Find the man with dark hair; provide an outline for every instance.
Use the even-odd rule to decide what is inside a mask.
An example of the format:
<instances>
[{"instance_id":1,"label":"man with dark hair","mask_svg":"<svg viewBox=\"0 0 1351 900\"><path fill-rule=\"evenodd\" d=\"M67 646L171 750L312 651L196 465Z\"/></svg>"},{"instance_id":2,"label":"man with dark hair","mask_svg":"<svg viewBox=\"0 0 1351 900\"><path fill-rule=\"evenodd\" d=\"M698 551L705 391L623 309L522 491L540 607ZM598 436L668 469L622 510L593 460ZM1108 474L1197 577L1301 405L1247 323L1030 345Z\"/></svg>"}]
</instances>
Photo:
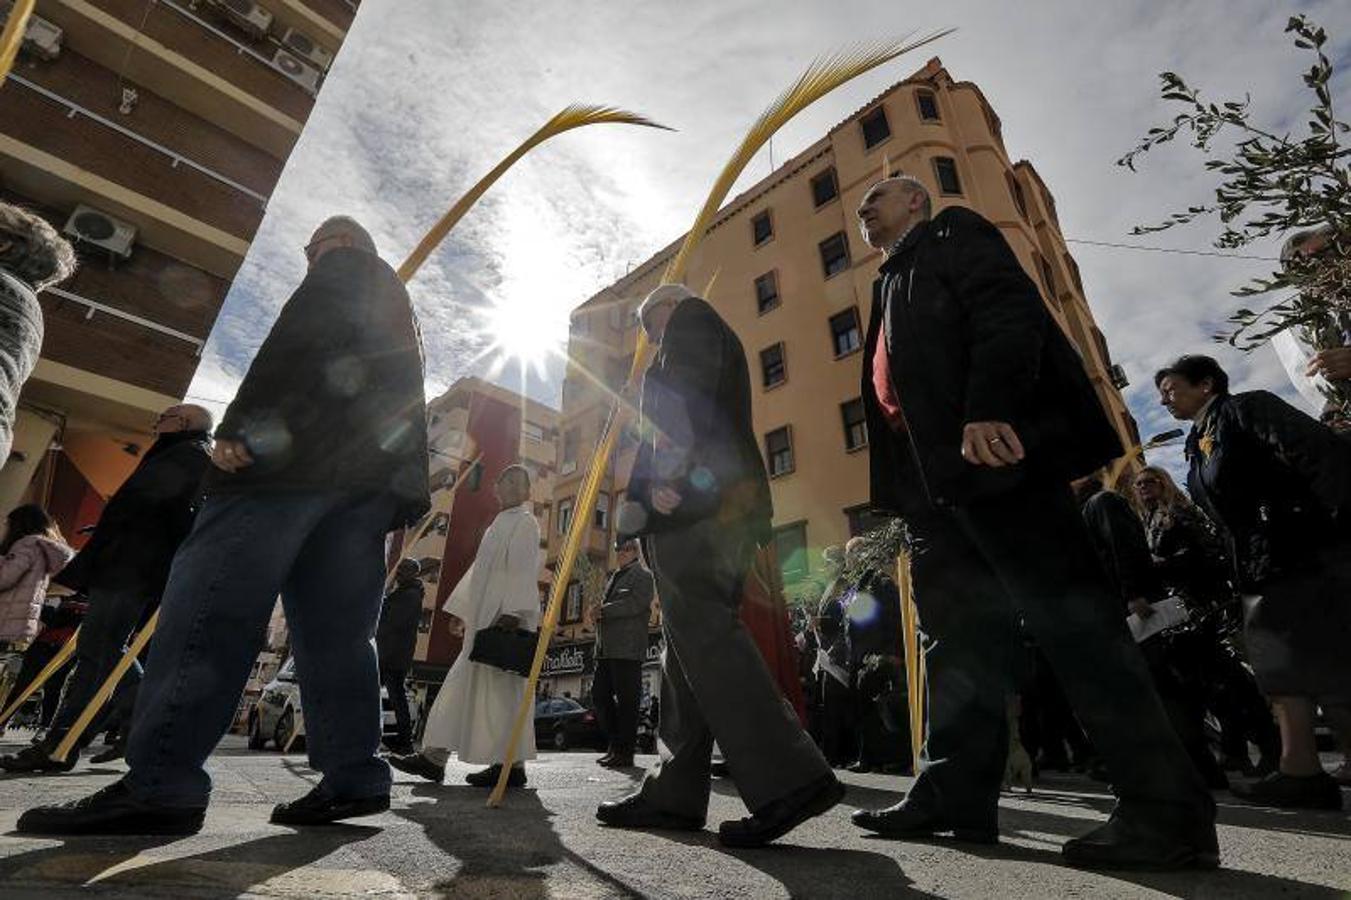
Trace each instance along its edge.
<instances>
[{"instance_id":1,"label":"man with dark hair","mask_svg":"<svg viewBox=\"0 0 1351 900\"><path fill-rule=\"evenodd\" d=\"M855 823L885 836L910 839L951 831L958 839L989 843L997 839L997 803L1009 745L1006 700L1016 647L1015 608L1053 666L1090 738L1105 760L1120 802L1107 823L1064 846L1066 859L1083 866L1170 868L1218 865L1213 802L1173 732L1093 551L1069 485L1123 452L1080 360L996 226L969 209L954 206L929 219L927 190L912 179L886 179L867 190L857 211L865 241L885 254L874 289L861 381L870 438L872 507L903 516L921 548L911 563L922 630L933 639L926 653L931 723L920 774L904 801L886 810L856 812Z\"/></svg>"},{"instance_id":2,"label":"man with dark hair","mask_svg":"<svg viewBox=\"0 0 1351 900\"><path fill-rule=\"evenodd\" d=\"M642 666L646 657L648 628L654 591L653 577L639 562L638 541L631 539L619 542L616 559L618 566L607 582L603 601L597 614L595 647L596 669L592 690L597 716L608 740L608 751L597 763L606 768L624 768L633 766L637 737L639 705L642 691Z\"/></svg>"},{"instance_id":3,"label":"man with dark hair","mask_svg":"<svg viewBox=\"0 0 1351 900\"><path fill-rule=\"evenodd\" d=\"M650 294L639 309L640 322L658 351L643 379L641 444L617 525L621 534L642 536L644 559L654 576L662 605L665 642L661 683L660 760L636 794L600 805L596 817L609 827L701 830L711 790L710 769L714 740L724 754L732 779L752 816L722 823L718 834L723 844L737 847L762 846L833 807L845 791L787 703L739 614L743 584L754 563L758 547L771 539L772 506L766 472L752 428L749 373L740 340L709 304L680 285L663 285Z\"/></svg>"},{"instance_id":4,"label":"man with dark hair","mask_svg":"<svg viewBox=\"0 0 1351 900\"><path fill-rule=\"evenodd\" d=\"M1189 384L1199 386L1208 380L1212 395L1218 397L1229 395L1229 375L1214 358L1203 355L1184 355L1169 365L1157 371L1154 377L1155 388L1161 388L1165 380L1171 376L1180 376Z\"/></svg>"},{"instance_id":5,"label":"man with dark hair","mask_svg":"<svg viewBox=\"0 0 1351 900\"><path fill-rule=\"evenodd\" d=\"M128 743L126 777L80 801L30 809L17 822L25 833L188 834L200 831L212 784L203 764L229 726L280 593L302 685L310 764L324 776L306 796L274 808L272 822L290 825L322 824L389 808L390 768L378 755L382 717L375 633L386 566L384 534L417 520L430 505L421 346L407 291L392 268L375 254L369 234L350 219L333 219L320 226L305 249L310 268L260 348L218 429L207 500L174 561Z\"/></svg>"},{"instance_id":6,"label":"man with dark hair","mask_svg":"<svg viewBox=\"0 0 1351 900\"><path fill-rule=\"evenodd\" d=\"M88 542L54 580L59 584L88 595L90 607L77 640L73 666L61 692L61 699L43 740L13 755L0 758L0 767L8 771L36 773L71 770L77 762L80 750L98 733L88 727L65 761L50 757L118 663L134 630L146 620L165 588L175 553L190 531L201 498L203 478L210 467L211 414L199 405L179 404L163 411L152 428L157 437L134 471L108 501ZM141 676L138 664L129 670L109 707L128 709L133 705Z\"/></svg>"},{"instance_id":7,"label":"man with dark hair","mask_svg":"<svg viewBox=\"0 0 1351 900\"><path fill-rule=\"evenodd\" d=\"M396 567L394 588L384 598L376 635L376 642L381 682L387 691L395 713L397 732L389 749L400 754L412 752L412 725L406 688L407 674L412 665L419 625L423 612L424 587L420 579L420 565L415 559L402 559Z\"/></svg>"}]
</instances>

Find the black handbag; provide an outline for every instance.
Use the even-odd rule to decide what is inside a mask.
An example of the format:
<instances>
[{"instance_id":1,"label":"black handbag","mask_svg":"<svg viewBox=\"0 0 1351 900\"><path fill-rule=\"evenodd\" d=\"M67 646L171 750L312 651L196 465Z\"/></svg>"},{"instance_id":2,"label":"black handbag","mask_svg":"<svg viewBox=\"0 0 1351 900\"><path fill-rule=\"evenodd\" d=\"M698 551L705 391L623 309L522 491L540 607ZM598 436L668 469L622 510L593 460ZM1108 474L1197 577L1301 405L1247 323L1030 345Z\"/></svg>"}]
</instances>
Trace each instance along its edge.
<instances>
[{"instance_id":1,"label":"black handbag","mask_svg":"<svg viewBox=\"0 0 1351 900\"><path fill-rule=\"evenodd\" d=\"M477 632L474 637L474 643L469 657L470 661L480 663L525 677L529 676L539 637L539 632L516 628L507 628L494 626Z\"/></svg>"}]
</instances>

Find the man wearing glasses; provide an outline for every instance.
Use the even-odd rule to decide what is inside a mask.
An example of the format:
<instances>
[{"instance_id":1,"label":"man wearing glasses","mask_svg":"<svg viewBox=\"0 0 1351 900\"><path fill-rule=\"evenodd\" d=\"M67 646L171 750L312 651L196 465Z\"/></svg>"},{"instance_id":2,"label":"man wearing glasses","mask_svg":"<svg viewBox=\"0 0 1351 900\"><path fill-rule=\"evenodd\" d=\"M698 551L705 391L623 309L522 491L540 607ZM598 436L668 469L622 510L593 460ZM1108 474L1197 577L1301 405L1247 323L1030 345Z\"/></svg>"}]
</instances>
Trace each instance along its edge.
<instances>
[{"instance_id":1,"label":"man wearing glasses","mask_svg":"<svg viewBox=\"0 0 1351 900\"><path fill-rule=\"evenodd\" d=\"M189 532L210 460L211 413L199 406L184 403L163 411L152 426L157 439L130 476L107 503L90 540L54 581L87 594L91 603L76 644L75 662L44 740L18 753L0 759L0 767L12 772L69 771L80 755L74 750L64 762L49 757L120 659L130 634L146 617L163 592L175 551ZM132 667L121 690L134 692L140 677L139 667ZM115 705L127 709L133 694L120 694ZM87 728L81 746L97 732Z\"/></svg>"}]
</instances>

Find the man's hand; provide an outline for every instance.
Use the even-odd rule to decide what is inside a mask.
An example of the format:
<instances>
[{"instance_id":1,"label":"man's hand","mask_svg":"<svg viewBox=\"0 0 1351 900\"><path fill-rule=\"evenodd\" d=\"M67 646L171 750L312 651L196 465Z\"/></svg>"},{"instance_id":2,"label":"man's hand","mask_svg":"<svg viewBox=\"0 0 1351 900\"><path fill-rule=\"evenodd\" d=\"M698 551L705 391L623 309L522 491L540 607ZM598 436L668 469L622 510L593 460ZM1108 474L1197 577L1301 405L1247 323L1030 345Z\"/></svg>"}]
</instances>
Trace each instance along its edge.
<instances>
[{"instance_id":1,"label":"man's hand","mask_svg":"<svg viewBox=\"0 0 1351 900\"><path fill-rule=\"evenodd\" d=\"M452 637L463 638L465 631L465 621L454 615L449 615L449 632Z\"/></svg>"},{"instance_id":2,"label":"man's hand","mask_svg":"<svg viewBox=\"0 0 1351 900\"><path fill-rule=\"evenodd\" d=\"M656 487L651 490L651 503L654 510L663 515L670 515L679 506L683 499L679 493L669 487Z\"/></svg>"},{"instance_id":3,"label":"man's hand","mask_svg":"<svg viewBox=\"0 0 1351 900\"><path fill-rule=\"evenodd\" d=\"M1351 380L1351 347L1340 347L1320 351L1314 355L1306 370L1306 374L1310 376L1321 375L1332 381Z\"/></svg>"},{"instance_id":4,"label":"man's hand","mask_svg":"<svg viewBox=\"0 0 1351 900\"><path fill-rule=\"evenodd\" d=\"M244 442L235 440L219 440L215 442L212 454L212 461L215 466L229 473L234 473L253 464L254 460Z\"/></svg>"},{"instance_id":5,"label":"man's hand","mask_svg":"<svg viewBox=\"0 0 1351 900\"><path fill-rule=\"evenodd\" d=\"M1025 458L1025 451L1015 431L1009 424L1002 422L974 422L964 425L961 455L968 463L996 468L1017 464Z\"/></svg>"},{"instance_id":6,"label":"man's hand","mask_svg":"<svg viewBox=\"0 0 1351 900\"><path fill-rule=\"evenodd\" d=\"M1143 622L1154 615L1155 611L1151 605L1142 598L1136 598L1129 601L1128 606L1130 610L1139 616Z\"/></svg>"},{"instance_id":7,"label":"man's hand","mask_svg":"<svg viewBox=\"0 0 1351 900\"><path fill-rule=\"evenodd\" d=\"M520 627L520 620L517 616L508 614L500 615L494 623L494 627L509 630L514 630Z\"/></svg>"}]
</instances>

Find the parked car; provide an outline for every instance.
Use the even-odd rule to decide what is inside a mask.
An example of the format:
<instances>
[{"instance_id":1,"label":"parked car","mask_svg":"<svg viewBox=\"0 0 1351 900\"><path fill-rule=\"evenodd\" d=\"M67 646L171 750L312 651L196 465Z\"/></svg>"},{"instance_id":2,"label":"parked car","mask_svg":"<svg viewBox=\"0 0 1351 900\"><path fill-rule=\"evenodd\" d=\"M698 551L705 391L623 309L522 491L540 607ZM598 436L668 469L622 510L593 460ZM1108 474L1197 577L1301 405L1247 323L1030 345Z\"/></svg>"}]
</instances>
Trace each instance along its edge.
<instances>
[{"instance_id":1,"label":"parked car","mask_svg":"<svg viewBox=\"0 0 1351 900\"><path fill-rule=\"evenodd\" d=\"M539 747L549 747L560 751L575 747L603 749L605 739L594 712L571 698L542 699L536 702L534 715L536 742Z\"/></svg>"},{"instance_id":2,"label":"parked car","mask_svg":"<svg viewBox=\"0 0 1351 900\"><path fill-rule=\"evenodd\" d=\"M263 750L270 742L280 751L304 749L305 726L299 685L293 658L288 658L272 681L267 684L250 712L248 722L248 747L252 750ZM382 731L388 737L396 734L396 719L393 705L386 689L382 686L380 691L382 711ZM416 715L416 710L410 710L410 715Z\"/></svg>"}]
</instances>

